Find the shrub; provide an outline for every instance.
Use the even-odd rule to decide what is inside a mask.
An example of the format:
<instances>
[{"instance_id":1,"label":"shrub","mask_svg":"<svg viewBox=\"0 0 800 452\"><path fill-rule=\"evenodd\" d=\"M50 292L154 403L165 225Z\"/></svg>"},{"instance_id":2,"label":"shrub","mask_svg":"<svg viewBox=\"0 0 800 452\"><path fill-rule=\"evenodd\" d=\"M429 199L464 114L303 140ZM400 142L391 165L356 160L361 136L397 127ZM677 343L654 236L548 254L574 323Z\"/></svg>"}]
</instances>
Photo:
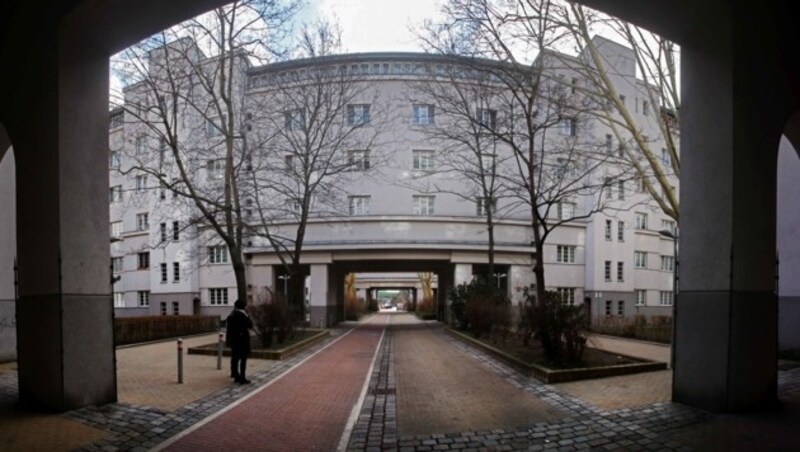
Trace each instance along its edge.
<instances>
[{"instance_id":1,"label":"shrub","mask_svg":"<svg viewBox=\"0 0 800 452\"><path fill-rule=\"evenodd\" d=\"M511 315L507 298L500 290L484 278L478 277L467 283L463 283L455 287L450 295L451 301L451 312L456 328L469 328L476 337L488 335L497 337L504 340L510 328Z\"/></svg>"},{"instance_id":2,"label":"shrub","mask_svg":"<svg viewBox=\"0 0 800 452\"><path fill-rule=\"evenodd\" d=\"M140 317L114 318L114 336L116 345L121 345L196 334L217 330L221 320L216 316L146 316Z\"/></svg>"},{"instance_id":3,"label":"shrub","mask_svg":"<svg viewBox=\"0 0 800 452\"><path fill-rule=\"evenodd\" d=\"M345 299L345 320L357 320L363 315L365 310L364 307L365 303L363 299L359 298L347 297Z\"/></svg>"},{"instance_id":4,"label":"shrub","mask_svg":"<svg viewBox=\"0 0 800 452\"><path fill-rule=\"evenodd\" d=\"M279 345L283 343L287 340L294 337L295 327L298 321L297 311L297 307L288 303L288 301L281 295L270 292L258 296L256 303L247 307L247 310L252 319L262 346L266 348L272 347L273 337Z\"/></svg>"},{"instance_id":5,"label":"shrub","mask_svg":"<svg viewBox=\"0 0 800 452\"><path fill-rule=\"evenodd\" d=\"M632 318L628 318L615 316L609 316L598 319L591 327L592 331L603 334L634 338L664 343L670 343L672 336L672 320L670 316L654 316L648 317L644 315L638 315Z\"/></svg>"},{"instance_id":6,"label":"shrub","mask_svg":"<svg viewBox=\"0 0 800 452\"><path fill-rule=\"evenodd\" d=\"M531 298L530 291L525 291L526 302L531 304L532 323L534 331L533 336L541 345L547 359L552 362L561 365L580 361L586 344L586 333L588 325L584 310L579 306L574 306L563 303L556 292L546 291L544 298L540 303L535 303Z\"/></svg>"}]
</instances>

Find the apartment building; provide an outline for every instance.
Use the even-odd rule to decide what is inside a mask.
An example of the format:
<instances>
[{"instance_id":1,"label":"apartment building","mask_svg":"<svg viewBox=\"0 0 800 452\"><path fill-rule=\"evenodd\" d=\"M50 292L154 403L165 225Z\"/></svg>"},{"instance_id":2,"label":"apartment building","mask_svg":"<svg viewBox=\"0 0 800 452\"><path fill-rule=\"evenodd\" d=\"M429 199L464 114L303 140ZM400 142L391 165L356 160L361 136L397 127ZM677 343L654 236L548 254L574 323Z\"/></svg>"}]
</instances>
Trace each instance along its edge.
<instances>
[{"instance_id":1,"label":"apartment building","mask_svg":"<svg viewBox=\"0 0 800 452\"><path fill-rule=\"evenodd\" d=\"M624 146L597 117L586 111L558 120L542 143L553 181L583 187L552 199L550 221L561 223L547 238L541 257L534 254L530 209L513 189L517 161L509 144L493 139L491 151L472 155L457 145L458 137L448 138L461 122L437 94L447 91L447 84L473 86L479 78L464 59L424 54L378 53L328 56L253 67L243 61L235 66L235 90L242 110L235 121L210 109L213 101L192 93L194 105L209 103L209 110L185 109L175 124L181 146L167 142L151 110L164 109L163 100L148 94L151 85L142 82L125 89L125 105L111 112L110 149L110 229L116 315L228 314L236 297L236 280L227 246L207 222L197 221L199 208L187 196L186 177L208 197L223 198L231 171L240 176L239 219L246 231L242 242L250 295L266 288L280 292L287 283L280 248L291 248L303 212L308 212L301 255L312 325L329 325L343 318L344 275L356 272L360 294L419 273L434 272L441 318L447 316L446 297L449 288L488 270L487 215L493 216L495 279L515 303L522 300L523 290L536 282L531 267L539 257L545 264L546 288L558 291L567 303L586 305L592 316L670 315L673 297L674 242L664 230L676 235L676 226L644 192L641 181L624 162ZM613 80L623 101L632 103L644 136L659 137L655 116L663 113L643 94L648 86L638 78L631 50L598 37L597 48L614 66ZM567 64L555 64L545 79L574 103L583 100L580 75ZM483 127L497 127L504 117L503 93L477 98L473 112ZM489 198L476 185L474 174L463 161L510 183ZM306 90L327 80L339 95L333 104L323 105ZM188 40L173 45L200 67L215 60L205 56ZM324 129L330 141L309 149L308 142ZM318 111L327 110L327 128L314 129ZM235 149L230 160L220 150L228 134ZM564 157L580 150L586 154L576 166ZM309 183L316 184L316 192L304 190ZM581 58L559 55L562 62Z\"/></svg>"}]
</instances>

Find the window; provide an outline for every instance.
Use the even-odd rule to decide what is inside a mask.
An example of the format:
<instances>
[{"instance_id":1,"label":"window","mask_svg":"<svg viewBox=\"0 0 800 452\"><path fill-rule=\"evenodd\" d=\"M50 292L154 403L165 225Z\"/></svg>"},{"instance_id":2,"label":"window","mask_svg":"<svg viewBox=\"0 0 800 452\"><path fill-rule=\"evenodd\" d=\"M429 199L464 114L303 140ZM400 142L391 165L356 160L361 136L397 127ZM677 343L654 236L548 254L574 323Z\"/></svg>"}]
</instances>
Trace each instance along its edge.
<instances>
[{"instance_id":1,"label":"window","mask_svg":"<svg viewBox=\"0 0 800 452\"><path fill-rule=\"evenodd\" d=\"M159 190L159 199L161 200L165 200L166 198L166 185L163 181L160 183Z\"/></svg>"},{"instance_id":2,"label":"window","mask_svg":"<svg viewBox=\"0 0 800 452\"><path fill-rule=\"evenodd\" d=\"M125 308L124 293L116 292L113 294L114 306L116 308Z\"/></svg>"},{"instance_id":3,"label":"window","mask_svg":"<svg viewBox=\"0 0 800 452\"><path fill-rule=\"evenodd\" d=\"M647 268L647 253L645 252L639 251L635 251L634 254L634 268L638 268L642 269Z\"/></svg>"},{"instance_id":4,"label":"window","mask_svg":"<svg viewBox=\"0 0 800 452\"><path fill-rule=\"evenodd\" d=\"M172 230L173 234L172 235L172 239L176 241L179 240L180 233L179 222L177 221L173 221L172 226Z\"/></svg>"},{"instance_id":5,"label":"window","mask_svg":"<svg viewBox=\"0 0 800 452\"><path fill-rule=\"evenodd\" d=\"M210 264L216 264L227 263L228 259L227 250L226 246L222 245L218 245L214 246L208 246L208 259Z\"/></svg>"},{"instance_id":6,"label":"window","mask_svg":"<svg viewBox=\"0 0 800 452\"><path fill-rule=\"evenodd\" d=\"M668 231L674 235L675 235L676 231L676 225L675 221L669 220L662 220L661 223L661 229L664 230Z\"/></svg>"},{"instance_id":7,"label":"window","mask_svg":"<svg viewBox=\"0 0 800 452\"><path fill-rule=\"evenodd\" d=\"M166 150L166 139L162 137L159 141L159 161L162 165L163 163L165 158Z\"/></svg>"},{"instance_id":8,"label":"window","mask_svg":"<svg viewBox=\"0 0 800 452\"><path fill-rule=\"evenodd\" d=\"M370 104L356 104L352 105L347 105L347 121L348 125L355 126L365 125L370 123Z\"/></svg>"},{"instance_id":9,"label":"window","mask_svg":"<svg viewBox=\"0 0 800 452\"><path fill-rule=\"evenodd\" d=\"M300 109L295 109L284 113L285 126L286 130L293 131L297 131L305 129L305 112Z\"/></svg>"},{"instance_id":10,"label":"window","mask_svg":"<svg viewBox=\"0 0 800 452\"><path fill-rule=\"evenodd\" d=\"M623 221L618 221L618 232L617 236L618 242L624 242L625 228L625 222Z\"/></svg>"},{"instance_id":11,"label":"window","mask_svg":"<svg viewBox=\"0 0 800 452\"><path fill-rule=\"evenodd\" d=\"M571 219L575 217L575 212L576 204L572 202L563 201L558 203L558 215L559 219L563 220L567 220Z\"/></svg>"},{"instance_id":12,"label":"window","mask_svg":"<svg viewBox=\"0 0 800 452\"><path fill-rule=\"evenodd\" d=\"M666 148L662 148L661 151L661 162L664 167L669 167L670 165L670 160L671 162L670 156Z\"/></svg>"},{"instance_id":13,"label":"window","mask_svg":"<svg viewBox=\"0 0 800 452\"><path fill-rule=\"evenodd\" d=\"M434 196L417 196L416 194L413 198L413 214L420 216L429 216L434 214Z\"/></svg>"},{"instance_id":14,"label":"window","mask_svg":"<svg viewBox=\"0 0 800 452\"><path fill-rule=\"evenodd\" d=\"M611 261L605 261L604 264L604 279L607 283L612 281L611 270Z\"/></svg>"},{"instance_id":15,"label":"window","mask_svg":"<svg viewBox=\"0 0 800 452\"><path fill-rule=\"evenodd\" d=\"M574 76L571 80L571 94L575 94L576 92L579 81L578 78L574 78Z\"/></svg>"},{"instance_id":16,"label":"window","mask_svg":"<svg viewBox=\"0 0 800 452\"><path fill-rule=\"evenodd\" d=\"M648 116L649 114L649 104L647 100L643 100L642 103L642 112L644 116Z\"/></svg>"},{"instance_id":17,"label":"window","mask_svg":"<svg viewBox=\"0 0 800 452\"><path fill-rule=\"evenodd\" d=\"M123 223L120 221L116 221L110 223L111 229L110 231L111 237L119 238L122 234L122 229Z\"/></svg>"},{"instance_id":18,"label":"window","mask_svg":"<svg viewBox=\"0 0 800 452\"><path fill-rule=\"evenodd\" d=\"M476 215L480 217L484 217L488 216L490 209L492 214L496 213L497 201L496 199L492 199L485 197L481 197L476 200Z\"/></svg>"},{"instance_id":19,"label":"window","mask_svg":"<svg viewBox=\"0 0 800 452\"><path fill-rule=\"evenodd\" d=\"M620 93L619 97L620 101L622 104L623 105L625 105L626 97L625 95L621 95Z\"/></svg>"},{"instance_id":20,"label":"window","mask_svg":"<svg viewBox=\"0 0 800 452\"><path fill-rule=\"evenodd\" d=\"M178 262L173 262L173 282L176 283L180 282L180 263Z\"/></svg>"},{"instance_id":21,"label":"window","mask_svg":"<svg viewBox=\"0 0 800 452\"><path fill-rule=\"evenodd\" d=\"M167 303L165 302L160 302L160 312L162 316L166 316L167 314Z\"/></svg>"},{"instance_id":22,"label":"window","mask_svg":"<svg viewBox=\"0 0 800 452\"><path fill-rule=\"evenodd\" d=\"M497 114L496 110L490 109L477 109L476 116L476 121L481 125L487 128L492 129L496 129L496 120Z\"/></svg>"},{"instance_id":23,"label":"window","mask_svg":"<svg viewBox=\"0 0 800 452\"><path fill-rule=\"evenodd\" d=\"M618 200L624 200L625 198L625 181L623 180L619 180L618 182L617 180L618 187L618 191L617 196Z\"/></svg>"},{"instance_id":24,"label":"window","mask_svg":"<svg viewBox=\"0 0 800 452\"><path fill-rule=\"evenodd\" d=\"M483 173L493 173L495 169L495 163L496 159L494 154L481 154L481 167Z\"/></svg>"},{"instance_id":25,"label":"window","mask_svg":"<svg viewBox=\"0 0 800 452\"><path fill-rule=\"evenodd\" d=\"M160 223L160 241L162 242L166 242L167 240L167 227L166 223Z\"/></svg>"},{"instance_id":26,"label":"window","mask_svg":"<svg viewBox=\"0 0 800 452\"><path fill-rule=\"evenodd\" d=\"M136 153L140 153L138 154L144 153L145 147L145 137L140 136L135 139L135 149Z\"/></svg>"},{"instance_id":27,"label":"window","mask_svg":"<svg viewBox=\"0 0 800 452\"><path fill-rule=\"evenodd\" d=\"M434 168L434 152L427 150L412 150L413 162L413 169L419 171L432 171Z\"/></svg>"},{"instance_id":28,"label":"window","mask_svg":"<svg viewBox=\"0 0 800 452\"><path fill-rule=\"evenodd\" d=\"M605 192L605 198L608 199L612 199L613 197L613 182L611 178L605 178L604 180L603 189Z\"/></svg>"},{"instance_id":29,"label":"window","mask_svg":"<svg viewBox=\"0 0 800 452\"><path fill-rule=\"evenodd\" d=\"M644 177L642 176L638 176L637 179L637 184L638 192L642 193L646 192L646 181Z\"/></svg>"},{"instance_id":30,"label":"window","mask_svg":"<svg viewBox=\"0 0 800 452\"><path fill-rule=\"evenodd\" d=\"M298 215L302 213L302 203L300 199L296 198L288 198L286 201L286 205L287 205L290 212Z\"/></svg>"},{"instance_id":31,"label":"window","mask_svg":"<svg viewBox=\"0 0 800 452\"><path fill-rule=\"evenodd\" d=\"M364 215L369 214L369 210L370 196L349 196L349 215L353 216Z\"/></svg>"},{"instance_id":32,"label":"window","mask_svg":"<svg viewBox=\"0 0 800 452\"><path fill-rule=\"evenodd\" d=\"M222 179L225 174L225 159L214 159L212 160L208 160L207 165L207 175L208 179Z\"/></svg>"},{"instance_id":33,"label":"window","mask_svg":"<svg viewBox=\"0 0 800 452\"><path fill-rule=\"evenodd\" d=\"M608 242L612 240L612 220L605 220L605 238Z\"/></svg>"},{"instance_id":34,"label":"window","mask_svg":"<svg viewBox=\"0 0 800 452\"><path fill-rule=\"evenodd\" d=\"M572 137L576 136L576 118L564 118L559 123L559 133L563 136L568 136Z\"/></svg>"},{"instance_id":35,"label":"window","mask_svg":"<svg viewBox=\"0 0 800 452\"><path fill-rule=\"evenodd\" d=\"M612 314L612 301L610 300L606 300L605 303L605 315L607 316L611 316Z\"/></svg>"},{"instance_id":36,"label":"window","mask_svg":"<svg viewBox=\"0 0 800 452\"><path fill-rule=\"evenodd\" d=\"M140 307L148 307L150 302L150 291L138 291L138 302Z\"/></svg>"},{"instance_id":37,"label":"window","mask_svg":"<svg viewBox=\"0 0 800 452\"><path fill-rule=\"evenodd\" d=\"M427 104L413 104L412 111L413 116L412 119L412 124L417 125L430 125L434 124L434 106Z\"/></svg>"},{"instance_id":38,"label":"window","mask_svg":"<svg viewBox=\"0 0 800 452\"><path fill-rule=\"evenodd\" d=\"M624 304L625 304L623 300L619 300L617 304L617 315L621 317L624 316Z\"/></svg>"},{"instance_id":39,"label":"window","mask_svg":"<svg viewBox=\"0 0 800 452\"><path fill-rule=\"evenodd\" d=\"M206 137L209 138L218 137L223 135L224 122L226 122L226 118L224 116L220 122L220 118L208 118L206 121Z\"/></svg>"},{"instance_id":40,"label":"window","mask_svg":"<svg viewBox=\"0 0 800 452\"><path fill-rule=\"evenodd\" d=\"M172 182L171 186L172 192L172 198L174 199L178 197L178 192L176 191L178 186L178 178L172 178Z\"/></svg>"},{"instance_id":41,"label":"window","mask_svg":"<svg viewBox=\"0 0 800 452\"><path fill-rule=\"evenodd\" d=\"M558 178L577 178L577 166L574 162L570 162L568 159L558 158L556 167Z\"/></svg>"},{"instance_id":42,"label":"window","mask_svg":"<svg viewBox=\"0 0 800 452\"><path fill-rule=\"evenodd\" d=\"M659 304L662 306L672 306L673 304L673 292L671 291L660 291L660 297Z\"/></svg>"},{"instance_id":43,"label":"window","mask_svg":"<svg viewBox=\"0 0 800 452\"><path fill-rule=\"evenodd\" d=\"M116 185L118 186L112 186L110 189L110 202L113 203L117 202L121 202L123 198L122 186L120 185Z\"/></svg>"},{"instance_id":44,"label":"window","mask_svg":"<svg viewBox=\"0 0 800 452\"><path fill-rule=\"evenodd\" d=\"M173 301L172 304L172 310L173 315L179 315L180 311L180 306L179 302L175 301Z\"/></svg>"},{"instance_id":45,"label":"window","mask_svg":"<svg viewBox=\"0 0 800 452\"><path fill-rule=\"evenodd\" d=\"M288 172L294 169L294 156L292 155L287 155L284 158L285 168Z\"/></svg>"},{"instance_id":46,"label":"window","mask_svg":"<svg viewBox=\"0 0 800 452\"><path fill-rule=\"evenodd\" d=\"M110 160L109 164L110 168L114 169L118 169L120 166L120 157L118 152L116 151L111 151L110 154Z\"/></svg>"},{"instance_id":47,"label":"window","mask_svg":"<svg viewBox=\"0 0 800 452\"><path fill-rule=\"evenodd\" d=\"M606 134L605 139L605 143L606 153L610 155L613 151L613 138L611 134Z\"/></svg>"},{"instance_id":48,"label":"window","mask_svg":"<svg viewBox=\"0 0 800 452\"><path fill-rule=\"evenodd\" d=\"M370 167L369 152L365 150L356 150L348 152L348 165L352 170L359 171L368 170Z\"/></svg>"},{"instance_id":49,"label":"window","mask_svg":"<svg viewBox=\"0 0 800 452\"><path fill-rule=\"evenodd\" d=\"M112 266L112 272L116 274L121 273L123 268L123 257L113 257L111 258Z\"/></svg>"},{"instance_id":50,"label":"window","mask_svg":"<svg viewBox=\"0 0 800 452\"><path fill-rule=\"evenodd\" d=\"M564 245L557 245L557 263L575 263L575 256L576 246Z\"/></svg>"},{"instance_id":51,"label":"window","mask_svg":"<svg viewBox=\"0 0 800 452\"><path fill-rule=\"evenodd\" d=\"M661 270L664 271L674 271L674 262L675 264L674 256L661 256Z\"/></svg>"},{"instance_id":52,"label":"window","mask_svg":"<svg viewBox=\"0 0 800 452\"><path fill-rule=\"evenodd\" d=\"M645 306L646 304L646 299L647 291L645 290L635 290L636 300L636 306Z\"/></svg>"},{"instance_id":53,"label":"window","mask_svg":"<svg viewBox=\"0 0 800 452\"><path fill-rule=\"evenodd\" d=\"M137 269L149 269L150 267L150 257L149 252L140 252L137 256Z\"/></svg>"},{"instance_id":54,"label":"window","mask_svg":"<svg viewBox=\"0 0 800 452\"><path fill-rule=\"evenodd\" d=\"M136 215L137 221L137 230L140 231L145 231L149 229L149 217L148 213L140 213Z\"/></svg>"},{"instance_id":55,"label":"window","mask_svg":"<svg viewBox=\"0 0 800 452\"><path fill-rule=\"evenodd\" d=\"M560 299L564 304L573 305L575 304L575 288L570 288L560 287L556 289Z\"/></svg>"},{"instance_id":56,"label":"window","mask_svg":"<svg viewBox=\"0 0 800 452\"><path fill-rule=\"evenodd\" d=\"M228 305L228 288L209 288L209 300L211 305Z\"/></svg>"},{"instance_id":57,"label":"window","mask_svg":"<svg viewBox=\"0 0 800 452\"><path fill-rule=\"evenodd\" d=\"M647 228L647 223L648 217L647 213L637 212L635 214L635 229L640 230L646 230Z\"/></svg>"},{"instance_id":58,"label":"window","mask_svg":"<svg viewBox=\"0 0 800 452\"><path fill-rule=\"evenodd\" d=\"M624 262L617 262L617 281L619 282L623 282L624 280Z\"/></svg>"},{"instance_id":59,"label":"window","mask_svg":"<svg viewBox=\"0 0 800 452\"><path fill-rule=\"evenodd\" d=\"M167 283L168 281L168 277L167 264L165 263L161 263L160 266L160 275L161 277L160 282L163 283Z\"/></svg>"},{"instance_id":60,"label":"window","mask_svg":"<svg viewBox=\"0 0 800 452\"><path fill-rule=\"evenodd\" d=\"M620 143L617 147L617 157L621 159L625 158L626 145L624 143Z\"/></svg>"}]
</instances>

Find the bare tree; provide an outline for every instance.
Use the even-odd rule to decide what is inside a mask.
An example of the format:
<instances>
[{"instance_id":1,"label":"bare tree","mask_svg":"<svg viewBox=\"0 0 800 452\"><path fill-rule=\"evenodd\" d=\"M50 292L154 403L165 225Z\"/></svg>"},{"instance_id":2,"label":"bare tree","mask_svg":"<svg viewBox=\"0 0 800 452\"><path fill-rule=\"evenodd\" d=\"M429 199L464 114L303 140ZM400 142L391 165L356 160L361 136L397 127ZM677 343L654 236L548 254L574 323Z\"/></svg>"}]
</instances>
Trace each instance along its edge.
<instances>
[{"instance_id":1,"label":"bare tree","mask_svg":"<svg viewBox=\"0 0 800 452\"><path fill-rule=\"evenodd\" d=\"M309 218L357 213L344 200L352 200L343 189L350 179L365 177L382 158L375 149L380 129L380 113L375 101L379 94L359 65L352 66L335 57L341 48L340 33L335 25L321 22L304 28L295 56L299 61L269 66L255 76L256 83L251 98L254 123L259 124L253 135L263 134L270 139L259 138L267 144L258 148L254 160L256 166L252 180L255 206L258 216L253 232L264 238L279 258L291 282L290 300L304 310L304 272L301 259Z\"/></svg>"},{"instance_id":2,"label":"bare tree","mask_svg":"<svg viewBox=\"0 0 800 452\"><path fill-rule=\"evenodd\" d=\"M423 80L410 86L411 102L423 100L436 106L436 121L421 130L436 151L416 150L413 157L414 176L406 184L423 193L446 193L476 205L476 216L484 218L487 232L488 273L490 278L495 277L495 222L512 204L505 205L500 202L511 195L505 178L498 175L497 169L513 156L508 152L499 152L497 135L498 105L502 100L499 91L502 87L485 76L465 77L472 70L468 61L451 58L445 70L427 73Z\"/></svg>"},{"instance_id":3,"label":"bare tree","mask_svg":"<svg viewBox=\"0 0 800 452\"><path fill-rule=\"evenodd\" d=\"M246 227L242 212L241 198L247 181L253 145L245 140L249 119L245 104L246 71L253 63L270 59L282 53L279 47L287 31L288 22L297 8L297 3L291 0L287 3L275 0L243 0L237 1L164 31L125 51L113 63L114 70L127 84L124 102L128 139L126 153L119 166L120 173L137 175L146 190L159 192L159 202L173 202L168 211L181 215L183 223L196 226L199 235L213 245L220 243L226 248L236 280L238 299L247 300L247 288L242 248ZM220 259L227 257L210 248L210 255ZM174 199L167 201L165 192L171 192Z\"/></svg>"},{"instance_id":4,"label":"bare tree","mask_svg":"<svg viewBox=\"0 0 800 452\"><path fill-rule=\"evenodd\" d=\"M570 3L568 8L562 9L564 26L571 34L578 46L584 49L584 56L570 65L588 81L586 94L595 97L604 108L595 109L593 113L612 130L617 139L622 143L628 142L634 145L626 147L626 156L638 174L644 187L665 214L677 221L680 215L679 201L673 185L680 175L680 163L678 150L680 102L678 82L678 45L647 30L619 19L600 15L576 3ZM615 83L615 70L613 65L598 48L597 40L592 38L593 29L601 25L607 30L613 30L623 43L632 50L636 66L644 80L640 95L632 102L625 102ZM648 136L644 129L656 129L659 136Z\"/></svg>"},{"instance_id":5,"label":"bare tree","mask_svg":"<svg viewBox=\"0 0 800 452\"><path fill-rule=\"evenodd\" d=\"M588 218L597 212L618 205L605 194L609 181L626 181L627 165L606 165L616 159L593 137L589 112L593 105L585 103L583 97L565 88L561 78L567 69L561 66L552 49L559 47L565 37L565 30L558 20L561 4L555 1L539 0L512 2L497 2L489 0L449 0L443 10L446 20L444 24L427 24L423 38L430 47L441 53L451 54L455 51L466 57L472 71L461 76L472 78L486 78L499 87L493 102L498 112L495 125L484 129L510 151L510 156L496 171L509 191L526 210L531 222L536 259L533 269L536 281L537 300L544 300L545 275L542 257L545 243L555 229L567 223ZM535 49L539 53L532 63L527 63L520 55Z\"/></svg>"}]
</instances>

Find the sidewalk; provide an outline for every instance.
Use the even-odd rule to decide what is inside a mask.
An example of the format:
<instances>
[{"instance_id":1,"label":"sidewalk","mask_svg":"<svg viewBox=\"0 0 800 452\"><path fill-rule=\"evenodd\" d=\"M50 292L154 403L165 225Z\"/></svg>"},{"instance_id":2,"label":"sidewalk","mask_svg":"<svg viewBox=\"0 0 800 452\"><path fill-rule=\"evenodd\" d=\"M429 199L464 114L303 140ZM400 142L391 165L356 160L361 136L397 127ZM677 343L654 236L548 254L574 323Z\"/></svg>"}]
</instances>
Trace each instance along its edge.
<instances>
[{"instance_id":1,"label":"sidewalk","mask_svg":"<svg viewBox=\"0 0 800 452\"><path fill-rule=\"evenodd\" d=\"M632 340L604 335L588 334L588 346L633 357L662 362L669 364L671 360L671 347L668 345L636 340Z\"/></svg>"}]
</instances>

